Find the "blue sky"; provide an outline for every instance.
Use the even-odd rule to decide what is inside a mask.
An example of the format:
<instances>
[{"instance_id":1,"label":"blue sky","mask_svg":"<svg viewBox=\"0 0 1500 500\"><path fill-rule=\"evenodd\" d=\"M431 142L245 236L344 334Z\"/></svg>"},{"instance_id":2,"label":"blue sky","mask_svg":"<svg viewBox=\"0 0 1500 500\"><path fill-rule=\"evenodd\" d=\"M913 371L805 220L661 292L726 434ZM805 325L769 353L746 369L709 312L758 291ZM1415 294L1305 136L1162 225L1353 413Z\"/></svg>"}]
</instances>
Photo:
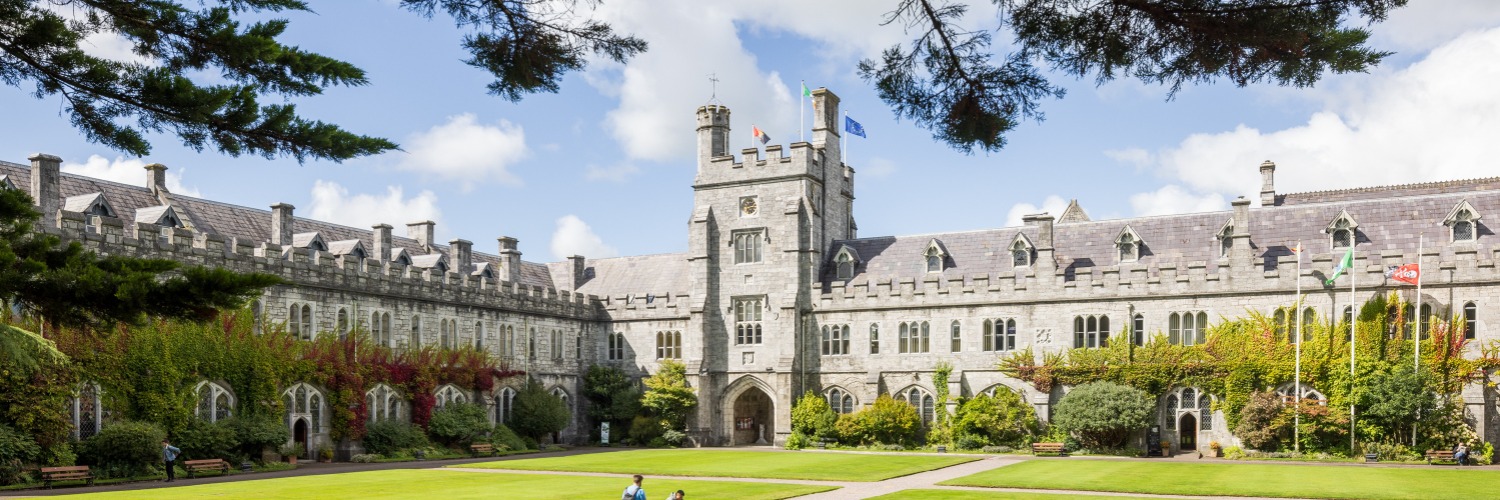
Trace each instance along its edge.
<instances>
[{"instance_id":1,"label":"blue sky","mask_svg":"<svg viewBox=\"0 0 1500 500\"><path fill-rule=\"evenodd\" d=\"M143 163L166 163L177 191L254 207L291 202L299 214L362 227L435 219L440 239L465 238L492 253L497 235L517 236L527 260L549 261L574 253L595 257L684 251L692 197L694 108L710 98L709 73L718 75L718 100L733 109L732 151L750 146L750 125L757 124L781 144L797 140L798 82L831 89L869 133L869 140L851 139L849 163L858 171L856 215L863 236L983 229L1015 224L1021 214L1060 208L1075 197L1094 219L1227 209L1229 199L1259 191L1257 164L1268 159L1278 162L1278 188L1282 192L1500 175L1500 92L1500 7L1490 0L1422 0L1376 28L1375 46L1398 53L1370 74L1331 76L1312 89L1214 84L1186 87L1170 102L1164 88L1127 80L1096 87L1090 78L1051 75L1069 94L1042 104L1047 121L1021 125L1001 153L964 155L931 140L929 133L895 117L855 73L856 62L905 37L898 26L877 26L887 2L609 0L593 14L651 42L651 51L623 65L602 62L566 77L559 94L536 94L516 104L485 94L486 73L462 64L461 33L441 14L430 21L381 1L313 3L317 14L294 14L286 42L351 62L367 70L371 84L295 101L304 116L340 124L352 131L394 139L405 151L335 164L193 152L169 135L155 135L149 157L131 158L84 140L68 123L58 98L33 99L28 88L0 87L0 159L21 163L34 151L60 155L67 170L143 185ZM92 37L92 51L128 57L115 39ZM983 3L969 17L978 25L992 24L993 8Z\"/></svg>"}]
</instances>

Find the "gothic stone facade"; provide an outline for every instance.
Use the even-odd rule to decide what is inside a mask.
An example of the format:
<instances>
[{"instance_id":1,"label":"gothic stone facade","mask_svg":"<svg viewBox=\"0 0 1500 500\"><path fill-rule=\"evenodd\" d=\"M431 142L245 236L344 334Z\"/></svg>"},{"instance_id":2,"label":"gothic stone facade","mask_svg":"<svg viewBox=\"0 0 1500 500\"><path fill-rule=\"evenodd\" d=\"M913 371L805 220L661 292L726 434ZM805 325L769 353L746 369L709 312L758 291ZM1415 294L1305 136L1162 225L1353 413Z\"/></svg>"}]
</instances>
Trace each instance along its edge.
<instances>
[{"instance_id":1,"label":"gothic stone facade","mask_svg":"<svg viewBox=\"0 0 1500 500\"><path fill-rule=\"evenodd\" d=\"M1385 280L1385 268L1418 259L1418 235L1425 235L1423 305L1440 313L1465 315L1475 347L1497 334L1486 327L1500 296L1500 244L1481 216L1500 211L1500 178L1308 193L1276 193L1274 163L1261 164L1261 200L1235 199L1231 211L1094 221L1075 202L1060 215L1031 214L1021 226L956 233L859 238L853 218L855 171L840 159L839 98L823 89L815 91L812 141L742 151L738 159L729 152L730 110L718 105L697 109L697 165L686 253L540 263L523 261L515 238L499 237L494 255L474 250L470 241L435 242L432 222L408 223L408 237L393 236L388 224L364 230L295 217L291 205L279 204L266 211L168 193L162 165L148 166L146 189L58 173L59 158L39 154L27 165L0 164L6 184L28 179L50 229L102 252L169 257L196 264L277 273L291 282L267 291L256 306L262 322L283 323L310 336L362 326L391 346L474 344L543 381L576 409L566 440L585 440L580 377L590 364L609 364L643 376L665 359L683 360L701 403L689 429L695 444L715 446L779 442L790 433L790 405L805 390L826 394L839 411L852 411L886 393L911 401L927 415L952 408L932 408L934 365L951 362L950 394L968 395L1000 389L1019 392L1045 419L1065 388L1046 394L995 370L998 357L1031 346L1038 355L1162 332L1183 343L1199 342L1204 323L1291 305L1299 279L1311 314L1334 321L1351 306L1347 287L1325 288L1321 278L1350 244L1355 245L1356 301L1395 290L1415 302L1414 290ZM1236 440L1224 430L1224 417L1200 408L1214 396L1180 387L1161 398L1163 436L1183 448ZM1490 441L1498 437L1494 391L1475 385L1463 393L1475 426ZM495 419L505 419L513 379L490 394L462 395L490 406ZM1298 276L1288 245L1300 241L1310 256Z\"/></svg>"}]
</instances>

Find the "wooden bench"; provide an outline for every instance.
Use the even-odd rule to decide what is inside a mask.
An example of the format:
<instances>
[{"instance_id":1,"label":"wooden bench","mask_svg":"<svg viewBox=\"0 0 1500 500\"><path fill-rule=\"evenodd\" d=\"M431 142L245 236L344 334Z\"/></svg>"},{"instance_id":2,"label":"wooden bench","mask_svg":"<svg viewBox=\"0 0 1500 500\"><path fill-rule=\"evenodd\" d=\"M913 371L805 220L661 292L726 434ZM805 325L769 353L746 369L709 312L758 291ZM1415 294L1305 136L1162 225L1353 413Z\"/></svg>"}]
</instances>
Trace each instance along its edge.
<instances>
[{"instance_id":1,"label":"wooden bench","mask_svg":"<svg viewBox=\"0 0 1500 500\"><path fill-rule=\"evenodd\" d=\"M221 475L227 475L230 468L228 463L221 459L203 459L201 460L190 460L183 462L184 469L187 471L187 477L191 479L195 477L197 472L219 471Z\"/></svg>"},{"instance_id":2,"label":"wooden bench","mask_svg":"<svg viewBox=\"0 0 1500 500\"><path fill-rule=\"evenodd\" d=\"M480 443L470 445L471 454L476 457L483 455L496 456L497 452L495 448L492 444Z\"/></svg>"},{"instance_id":3,"label":"wooden bench","mask_svg":"<svg viewBox=\"0 0 1500 500\"><path fill-rule=\"evenodd\" d=\"M1037 443L1033 443L1031 447L1034 455L1039 455L1044 453L1053 454L1061 456L1065 454L1065 447L1064 443L1048 443L1041 442Z\"/></svg>"},{"instance_id":4,"label":"wooden bench","mask_svg":"<svg viewBox=\"0 0 1500 500\"><path fill-rule=\"evenodd\" d=\"M53 482L59 481L78 480L86 480L88 485L93 485L94 478L88 466L71 466L67 467L49 467L40 469L40 474L46 488L50 489Z\"/></svg>"},{"instance_id":5,"label":"wooden bench","mask_svg":"<svg viewBox=\"0 0 1500 500\"><path fill-rule=\"evenodd\" d=\"M1425 454L1426 461L1430 464L1445 462L1454 464L1458 464L1458 462L1453 451L1449 450L1428 450Z\"/></svg>"}]
</instances>

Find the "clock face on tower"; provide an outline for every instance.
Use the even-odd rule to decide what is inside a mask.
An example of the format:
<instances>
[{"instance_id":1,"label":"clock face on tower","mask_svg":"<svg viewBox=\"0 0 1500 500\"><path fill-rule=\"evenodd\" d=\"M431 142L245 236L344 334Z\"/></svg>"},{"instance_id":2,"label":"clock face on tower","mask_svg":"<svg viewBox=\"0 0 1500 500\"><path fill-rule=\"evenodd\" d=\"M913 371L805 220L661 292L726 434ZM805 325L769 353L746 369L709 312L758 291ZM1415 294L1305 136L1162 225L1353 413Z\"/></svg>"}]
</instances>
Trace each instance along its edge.
<instances>
[{"instance_id":1,"label":"clock face on tower","mask_svg":"<svg viewBox=\"0 0 1500 500\"><path fill-rule=\"evenodd\" d=\"M754 215L757 211L757 205L755 197L748 197L741 200L741 210L744 215Z\"/></svg>"}]
</instances>

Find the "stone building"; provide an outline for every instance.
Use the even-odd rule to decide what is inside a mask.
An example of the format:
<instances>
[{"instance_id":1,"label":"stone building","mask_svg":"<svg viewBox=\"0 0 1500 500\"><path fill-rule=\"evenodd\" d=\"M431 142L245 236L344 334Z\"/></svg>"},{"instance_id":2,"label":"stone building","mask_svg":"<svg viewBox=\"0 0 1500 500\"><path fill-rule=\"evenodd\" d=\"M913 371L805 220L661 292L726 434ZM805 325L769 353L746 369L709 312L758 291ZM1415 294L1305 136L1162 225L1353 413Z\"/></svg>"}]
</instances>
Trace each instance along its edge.
<instances>
[{"instance_id":1,"label":"stone building","mask_svg":"<svg viewBox=\"0 0 1500 500\"><path fill-rule=\"evenodd\" d=\"M491 254L465 240L433 241L433 222L410 222L406 237L394 236L388 224L362 230L298 217L286 203L259 210L177 195L164 188L164 166L149 165L146 189L58 173L59 158L37 154L28 166L0 163L3 183L29 180L50 228L104 252L171 257L191 263L279 273L292 283L268 290L256 305L260 319L308 336L364 327L389 346L475 344L538 378L576 410L565 439L585 440L579 377L593 363L616 365L641 376L666 359L683 360L701 402L688 430L698 445L741 445L783 440L790 433L789 412L795 397L809 390L826 395L837 412L850 412L887 393L912 403L930 420L936 409L932 370L942 360L954 364L948 391L959 396L1003 389L1018 392L1046 419L1063 390L1045 394L996 370L998 357L1029 346L1041 353L1142 340L1160 332L1182 345L1202 342L1207 324L1255 310L1284 319L1338 320L1351 314L1349 289L1326 287L1322 278L1350 245L1355 246L1356 303L1395 290L1417 303L1413 288L1386 281L1386 267L1418 260L1418 235L1425 235L1422 310L1461 316L1474 346L1491 339L1489 306L1500 302L1499 243L1481 217L1500 211L1500 177L1307 193L1277 193L1274 163L1262 163L1260 200L1236 199L1229 211L1095 221L1074 201L1063 213L1027 215L1022 226L943 234L858 237L854 217L855 171L841 161L838 98L824 89L815 90L812 141L730 153L730 110L720 105L697 109L698 154L686 253L540 263L523 261L516 239L500 236ZM1160 397L1162 433L1178 447L1189 449L1217 440L1233 443L1222 415L1207 409L1215 395L1181 386ZM1494 391L1474 385L1463 393L1470 415L1485 439L1498 438ZM463 399L489 404L496 420L506 420L517 381L506 381L489 395L444 388L439 400ZM289 388L289 402L303 397L304 439L318 440L315 387ZM388 418L402 418L402 395L374 387L366 400ZM1300 241L1309 256L1299 277L1288 246ZM1290 311L1299 279L1305 296L1303 312ZM1322 397L1315 387L1304 387L1307 397Z\"/></svg>"}]
</instances>

